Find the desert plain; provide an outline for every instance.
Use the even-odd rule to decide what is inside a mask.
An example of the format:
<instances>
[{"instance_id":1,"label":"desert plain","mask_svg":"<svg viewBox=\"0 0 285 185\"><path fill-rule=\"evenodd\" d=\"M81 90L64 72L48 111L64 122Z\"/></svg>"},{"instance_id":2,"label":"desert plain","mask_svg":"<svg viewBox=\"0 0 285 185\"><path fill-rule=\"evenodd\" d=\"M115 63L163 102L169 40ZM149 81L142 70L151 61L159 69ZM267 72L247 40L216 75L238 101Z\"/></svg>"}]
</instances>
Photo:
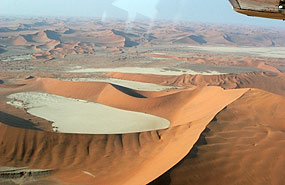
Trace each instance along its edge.
<instances>
[{"instance_id":1,"label":"desert plain","mask_svg":"<svg viewBox=\"0 0 285 185\"><path fill-rule=\"evenodd\" d=\"M233 25L222 25L182 22L156 21L150 24L146 21L137 21L130 25L121 20L102 20L83 18L33 18L25 19L0 17L0 184L43 185L63 184L74 185L141 185L145 184L156 185L281 185L285 183L285 61L285 33L283 29Z\"/></svg>"}]
</instances>

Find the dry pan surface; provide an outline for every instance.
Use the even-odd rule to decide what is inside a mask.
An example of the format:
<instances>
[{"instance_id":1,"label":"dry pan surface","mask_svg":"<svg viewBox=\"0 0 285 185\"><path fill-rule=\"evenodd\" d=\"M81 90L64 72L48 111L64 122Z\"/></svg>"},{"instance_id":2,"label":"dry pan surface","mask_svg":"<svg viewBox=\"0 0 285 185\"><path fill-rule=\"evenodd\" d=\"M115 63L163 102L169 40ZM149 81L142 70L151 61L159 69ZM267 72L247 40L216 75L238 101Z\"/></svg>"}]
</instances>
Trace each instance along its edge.
<instances>
[{"instance_id":1,"label":"dry pan surface","mask_svg":"<svg viewBox=\"0 0 285 185\"><path fill-rule=\"evenodd\" d=\"M43 118L53 122L53 127L55 131L66 133L102 134L130 133L148 131L152 130L165 129L169 127L170 123L169 120L148 114L138 112L122 110L122 109L115 108L97 103L90 102L83 100L69 98L45 93L35 92L24 92L10 95L7 97L14 99L7 103L19 108L23 108L27 109L27 112L35 116Z\"/></svg>"},{"instance_id":2,"label":"dry pan surface","mask_svg":"<svg viewBox=\"0 0 285 185\"><path fill-rule=\"evenodd\" d=\"M249 56L267 57L274 58L285 58L285 52L284 54L285 48L285 47L243 47L223 46L187 46L190 48L195 51L195 50L200 51L218 53L223 53L227 54L228 53L240 55Z\"/></svg>"},{"instance_id":3,"label":"dry pan surface","mask_svg":"<svg viewBox=\"0 0 285 185\"><path fill-rule=\"evenodd\" d=\"M168 68L152 68L134 67L120 67L116 68L87 68L75 69L68 72L77 73L98 73L117 72L126 73L143 74L147 74L166 75L176 75L189 74L194 75L198 74L207 75L214 75L223 74L221 73L216 71L212 71L198 72L188 69L182 69L174 68L176 69Z\"/></svg>"},{"instance_id":4,"label":"dry pan surface","mask_svg":"<svg viewBox=\"0 0 285 185\"><path fill-rule=\"evenodd\" d=\"M168 86L160 85L152 83L136 82L138 81L125 80L113 78L66 78L64 79L60 79L63 80L67 81L84 82L104 82L113 84L136 90L147 91L162 91L174 88L179 88L175 86Z\"/></svg>"}]
</instances>

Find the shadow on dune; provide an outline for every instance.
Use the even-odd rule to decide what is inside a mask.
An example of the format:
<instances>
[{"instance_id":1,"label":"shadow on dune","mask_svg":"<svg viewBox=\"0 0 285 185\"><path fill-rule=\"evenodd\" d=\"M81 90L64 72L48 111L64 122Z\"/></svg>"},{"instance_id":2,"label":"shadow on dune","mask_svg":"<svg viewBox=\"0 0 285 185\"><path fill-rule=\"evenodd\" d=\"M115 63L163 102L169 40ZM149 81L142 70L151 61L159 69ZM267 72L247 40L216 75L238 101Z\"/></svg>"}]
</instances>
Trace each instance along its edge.
<instances>
[{"instance_id":1,"label":"shadow on dune","mask_svg":"<svg viewBox=\"0 0 285 185\"><path fill-rule=\"evenodd\" d=\"M208 41L204 40L203 36L190 35L189 38L198 43L202 45L202 44L206 44L207 42Z\"/></svg>"},{"instance_id":2,"label":"shadow on dune","mask_svg":"<svg viewBox=\"0 0 285 185\"><path fill-rule=\"evenodd\" d=\"M125 38L125 42L124 47L132 47L137 46L140 44L136 42L131 40L128 36L129 35L134 37L138 37L136 35L132 34L130 34L119 31L112 29L112 32L115 34Z\"/></svg>"},{"instance_id":3,"label":"shadow on dune","mask_svg":"<svg viewBox=\"0 0 285 185\"><path fill-rule=\"evenodd\" d=\"M28 42L34 42L33 37L34 34L30 34L26 35L20 35Z\"/></svg>"},{"instance_id":4,"label":"shadow on dune","mask_svg":"<svg viewBox=\"0 0 285 185\"><path fill-rule=\"evenodd\" d=\"M3 52L7 52L7 50L0 48L0 54L5 53Z\"/></svg>"},{"instance_id":5,"label":"shadow on dune","mask_svg":"<svg viewBox=\"0 0 285 185\"><path fill-rule=\"evenodd\" d=\"M146 98L146 97L136 92L131 89L124 87L113 84L111 84L113 87L122 92L130 96L138 98Z\"/></svg>"},{"instance_id":6,"label":"shadow on dune","mask_svg":"<svg viewBox=\"0 0 285 185\"><path fill-rule=\"evenodd\" d=\"M0 111L0 122L9 126L20 128L36 130L42 130L37 128L36 128L34 124L31 122L27 120L25 120L21 118L8 114L4 112Z\"/></svg>"},{"instance_id":7,"label":"shadow on dune","mask_svg":"<svg viewBox=\"0 0 285 185\"><path fill-rule=\"evenodd\" d=\"M51 30L46 30L45 32L48 38L54 40L61 41L60 36L61 35L56 32Z\"/></svg>"},{"instance_id":8,"label":"shadow on dune","mask_svg":"<svg viewBox=\"0 0 285 185\"><path fill-rule=\"evenodd\" d=\"M174 169L178 167L183 164L184 161L187 160L195 158L198 156L199 146L208 144L207 143L206 139L204 135L204 134L210 132L210 129L208 128L206 128L201 134L198 140L194 145L188 154L178 163L162 175L147 185L170 185L171 183L171 173L172 169ZM209 123L216 120L216 118L215 118Z\"/></svg>"}]
</instances>

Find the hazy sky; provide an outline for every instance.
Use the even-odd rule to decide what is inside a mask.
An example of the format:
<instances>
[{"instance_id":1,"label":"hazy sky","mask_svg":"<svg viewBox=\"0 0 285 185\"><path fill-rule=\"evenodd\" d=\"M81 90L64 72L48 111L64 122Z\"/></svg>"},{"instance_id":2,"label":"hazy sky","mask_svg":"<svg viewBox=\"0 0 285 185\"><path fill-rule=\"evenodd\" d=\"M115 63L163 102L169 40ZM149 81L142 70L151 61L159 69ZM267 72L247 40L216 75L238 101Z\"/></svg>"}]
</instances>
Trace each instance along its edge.
<instances>
[{"instance_id":1,"label":"hazy sky","mask_svg":"<svg viewBox=\"0 0 285 185\"><path fill-rule=\"evenodd\" d=\"M235 24L243 24L267 26L278 26L285 27L285 22L279 20L275 20L250 17L234 12L228 0L151 0L0 0L0 16L11 16L62 16L67 17L71 16L96 17L116 17L125 18L131 21L137 18L148 18L152 20L159 19L182 20L186 20L198 22Z\"/></svg>"}]
</instances>

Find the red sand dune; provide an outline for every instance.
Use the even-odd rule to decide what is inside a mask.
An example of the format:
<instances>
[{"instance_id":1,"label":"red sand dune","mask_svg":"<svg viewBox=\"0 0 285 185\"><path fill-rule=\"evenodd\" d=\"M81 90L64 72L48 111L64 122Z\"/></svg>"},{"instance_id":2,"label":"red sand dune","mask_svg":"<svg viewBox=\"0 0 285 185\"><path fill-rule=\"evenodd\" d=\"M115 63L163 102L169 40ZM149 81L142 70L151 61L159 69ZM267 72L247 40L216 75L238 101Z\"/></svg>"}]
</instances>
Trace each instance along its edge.
<instances>
[{"instance_id":1,"label":"red sand dune","mask_svg":"<svg viewBox=\"0 0 285 185\"><path fill-rule=\"evenodd\" d=\"M257 59L250 57L245 57L227 56L218 56L206 54L196 54L195 53L194 58L189 55L189 57L183 57L173 56L158 54L152 54L146 53L148 54L142 54L143 56L147 56L156 58L160 58L171 59L181 61L187 61L196 63L200 64L230 66L237 66L252 67L276 73L282 73L278 69L278 65L276 66L276 63L277 62L273 63L275 66L271 64L266 63ZM277 60L275 59L268 59L269 61L272 60Z\"/></svg>"},{"instance_id":2,"label":"red sand dune","mask_svg":"<svg viewBox=\"0 0 285 185\"><path fill-rule=\"evenodd\" d=\"M56 179L59 184L67 183L84 184L146 184L153 180L179 162L190 150L199 137L201 133L218 112L244 94L248 89L234 90L224 90L219 87L206 87L187 90L183 90L167 95L158 96L151 98L135 97L134 92L128 89L121 91L109 84L103 83L79 82L66 82L50 79L33 79L22 82L28 84L11 91L10 92L20 91L41 91L69 97L84 99L123 109L149 113L155 115L171 120L171 124L170 129L131 134L115 135L94 135L64 134L49 132L44 132L13 127L3 124L0 125L0 141L1 145L0 152L1 157L0 162L1 166L27 166L31 168L36 168L53 169L57 171L48 178ZM1 97L5 97L9 92L4 91Z\"/></svg>"},{"instance_id":3,"label":"red sand dune","mask_svg":"<svg viewBox=\"0 0 285 185\"><path fill-rule=\"evenodd\" d=\"M51 41L47 36L47 35L44 31L40 31L36 33L32 35L31 34L31 38L34 42L39 43L46 43Z\"/></svg>"},{"instance_id":4,"label":"red sand dune","mask_svg":"<svg viewBox=\"0 0 285 185\"><path fill-rule=\"evenodd\" d=\"M39 48L35 45L32 45L31 48L32 50L38 53L41 52L43 52L43 50Z\"/></svg>"},{"instance_id":5,"label":"red sand dune","mask_svg":"<svg viewBox=\"0 0 285 185\"><path fill-rule=\"evenodd\" d=\"M155 181L150 185L180 185L184 184L199 185L226 185L230 184L243 185L257 185L265 184L280 185L285 183L284 178L285 173L284 168L285 164L284 155L285 150L284 146L285 142L285 137L284 133L285 129L285 98L280 96L268 93L260 90L252 89L244 94L243 96L233 103L227 106L225 110L221 111L207 127L200 138L200 140L188 155L177 165Z\"/></svg>"},{"instance_id":6,"label":"red sand dune","mask_svg":"<svg viewBox=\"0 0 285 185\"><path fill-rule=\"evenodd\" d=\"M56 46L60 44L60 41L52 40L44 44L39 46L39 47L44 49L47 50L51 50L55 48Z\"/></svg>"},{"instance_id":7,"label":"red sand dune","mask_svg":"<svg viewBox=\"0 0 285 185\"><path fill-rule=\"evenodd\" d=\"M96 32L93 36L92 34L92 39L95 43L100 45L109 46L124 47L125 39L125 38L121 36L116 34L111 30L104 30L106 31Z\"/></svg>"},{"instance_id":8,"label":"red sand dune","mask_svg":"<svg viewBox=\"0 0 285 185\"><path fill-rule=\"evenodd\" d=\"M285 74L280 72L284 69L284 59L260 57L211 54L199 52L189 52L186 57L170 56L178 54L170 50L168 54L141 53L145 56L218 66L241 66L262 69L271 72L254 72L242 74L232 74L205 76L199 75L166 76L139 74L110 73L106 76L121 79L183 87L185 88L156 92L138 91L106 83L82 82L65 82L53 79L37 78L10 83L10 78L21 78L29 72L0 72L0 184L64 184L141 185L150 183L152 185L265 185L285 185L285 162L284 158L285 148ZM80 22L69 20L48 19L43 21L36 19L32 21L22 20L9 21L0 19L6 27L0 28L2 45L26 46L35 52L34 58L50 59L55 58L63 58L68 54L94 54L95 50L107 49L107 51L133 53L134 60L139 59L139 48L128 49L123 47L143 46L186 45L265 46L285 46L284 32L279 29L265 29L241 26L198 24L155 22L153 25L135 22L130 30L125 29L125 23L118 21L90 21ZM43 92L95 102L116 108L155 115L169 120L171 124L168 129L128 134L113 134L91 135L57 133L53 131L51 122L27 113L26 109L17 109L6 103L8 94L27 91ZM37 177L25 172L21 178L3 181L1 166L20 167L31 169L46 169L54 171L46 176ZM68 75L73 77L79 74L59 74L52 69L50 73L34 72L31 73L47 76ZM20 69L20 63L16 62L10 68ZM46 65L44 69L51 69L52 64ZM52 25L51 30L41 30ZM35 65L35 69L40 69L41 65ZM32 59L30 64L37 64ZM0 52L4 52L5 47Z\"/></svg>"},{"instance_id":9,"label":"red sand dune","mask_svg":"<svg viewBox=\"0 0 285 185\"><path fill-rule=\"evenodd\" d=\"M282 74L277 74L266 72L255 72L236 74L209 75L191 75L185 74L187 75L173 76L166 76L142 74L133 74L119 73L115 72L113 73L108 73L107 76L109 77L121 79L125 80L129 80L143 82L154 83L163 85L184 86L220 86L226 89L247 88L256 88L260 89L284 96L285 96L285 76Z\"/></svg>"}]
</instances>

